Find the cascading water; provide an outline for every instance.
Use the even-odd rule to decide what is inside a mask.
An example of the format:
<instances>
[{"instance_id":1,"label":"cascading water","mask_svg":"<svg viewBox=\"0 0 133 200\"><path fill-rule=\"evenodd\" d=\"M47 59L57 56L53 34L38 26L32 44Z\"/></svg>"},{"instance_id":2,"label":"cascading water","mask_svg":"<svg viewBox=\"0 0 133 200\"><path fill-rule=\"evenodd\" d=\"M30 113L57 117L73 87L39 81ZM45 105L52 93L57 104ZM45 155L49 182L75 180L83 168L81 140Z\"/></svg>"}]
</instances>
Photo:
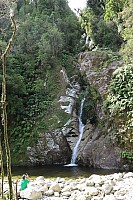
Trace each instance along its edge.
<instances>
[{"instance_id":1,"label":"cascading water","mask_svg":"<svg viewBox=\"0 0 133 200\"><path fill-rule=\"evenodd\" d=\"M77 142L74 148L72 155L71 163L67 165L64 166L78 166L78 164L76 164L76 160L77 156L78 148L82 138L84 130L84 124L82 123L82 119L83 107L85 99L86 98L82 99L80 107L79 118L78 116L79 126L79 137Z\"/></svg>"}]
</instances>

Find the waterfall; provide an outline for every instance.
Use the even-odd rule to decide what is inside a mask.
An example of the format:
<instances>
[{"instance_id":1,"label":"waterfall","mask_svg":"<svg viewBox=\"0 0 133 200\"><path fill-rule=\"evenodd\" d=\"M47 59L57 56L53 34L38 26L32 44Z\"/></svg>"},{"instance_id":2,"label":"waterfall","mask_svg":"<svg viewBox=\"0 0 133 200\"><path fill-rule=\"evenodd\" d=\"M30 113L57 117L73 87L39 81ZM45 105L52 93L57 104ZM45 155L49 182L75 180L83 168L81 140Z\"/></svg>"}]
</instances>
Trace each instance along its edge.
<instances>
[{"instance_id":1,"label":"waterfall","mask_svg":"<svg viewBox=\"0 0 133 200\"><path fill-rule=\"evenodd\" d=\"M81 141L83 135L84 129L84 124L82 122L82 117L83 107L85 99L86 98L82 99L80 106L80 110L78 119L79 123L79 137L77 142L73 150L71 162L70 164L64 166L78 166L76 163L77 154L79 145Z\"/></svg>"}]
</instances>

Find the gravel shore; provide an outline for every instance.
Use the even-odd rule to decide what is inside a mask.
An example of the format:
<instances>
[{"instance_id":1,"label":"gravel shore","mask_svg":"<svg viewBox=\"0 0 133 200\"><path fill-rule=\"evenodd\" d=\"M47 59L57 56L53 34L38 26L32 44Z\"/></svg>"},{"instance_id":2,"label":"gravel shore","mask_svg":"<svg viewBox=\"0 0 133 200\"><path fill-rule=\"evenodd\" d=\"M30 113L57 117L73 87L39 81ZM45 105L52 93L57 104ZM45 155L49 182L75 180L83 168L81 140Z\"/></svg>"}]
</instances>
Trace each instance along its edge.
<instances>
[{"instance_id":1,"label":"gravel shore","mask_svg":"<svg viewBox=\"0 0 133 200\"><path fill-rule=\"evenodd\" d=\"M46 179L42 176L37 177L36 179L32 181L28 184L28 188L20 192L21 199L22 198L24 198L34 200L62 200L66 199L71 200L133 200L133 172L126 172L128 173L122 172L124 173L116 173L109 175L98 175L94 174L87 178L67 179L58 177L58 178L54 180ZM7 184L8 183L4 184L4 190L7 190Z\"/></svg>"}]
</instances>

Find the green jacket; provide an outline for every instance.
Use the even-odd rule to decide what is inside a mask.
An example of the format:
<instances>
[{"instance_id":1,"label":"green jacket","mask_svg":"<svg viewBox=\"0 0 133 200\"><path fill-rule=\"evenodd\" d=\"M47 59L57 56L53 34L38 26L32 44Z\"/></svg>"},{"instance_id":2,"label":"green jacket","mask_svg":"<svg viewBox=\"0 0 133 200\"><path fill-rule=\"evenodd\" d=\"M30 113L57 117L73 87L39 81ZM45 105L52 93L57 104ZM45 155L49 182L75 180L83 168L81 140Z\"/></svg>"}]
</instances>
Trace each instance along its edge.
<instances>
[{"instance_id":1,"label":"green jacket","mask_svg":"<svg viewBox=\"0 0 133 200\"><path fill-rule=\"evenodd\" d=\"M20 186L22 191L23 190L26 189L28 184L30 181L26 179L22 180L21 180Z\"/></svg>"}]
</instances>

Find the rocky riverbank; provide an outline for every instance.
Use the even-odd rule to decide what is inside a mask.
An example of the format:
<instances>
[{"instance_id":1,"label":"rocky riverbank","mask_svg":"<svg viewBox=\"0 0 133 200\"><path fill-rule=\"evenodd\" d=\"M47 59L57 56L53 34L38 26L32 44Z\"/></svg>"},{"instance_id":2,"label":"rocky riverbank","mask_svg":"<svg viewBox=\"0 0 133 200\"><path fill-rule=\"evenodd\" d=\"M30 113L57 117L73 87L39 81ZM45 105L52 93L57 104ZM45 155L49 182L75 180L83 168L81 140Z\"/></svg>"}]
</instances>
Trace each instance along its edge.
<instances>
[{"instance_id":1,"label":"rocky riverbank","mask_svg":"<svg viewBox=\"0 0 133 200\"><path fill-rule=\"evenodd\" d=\"M133 198L133 172L127 172L129 173L122 172L124 173L116 173L109 175L98 175L94 174L87 178L83 178L71 179L67 180L59 177L55 180L46 179L42 176L37 177L34 181L30 181L28 188L20 192L21 199L22 198L24 198L34 200L61 200L65 199L74 200L132 200ZM7 188L7 184L4 184L4 190L8 189Z\"/></svg>"}]
</instances>

